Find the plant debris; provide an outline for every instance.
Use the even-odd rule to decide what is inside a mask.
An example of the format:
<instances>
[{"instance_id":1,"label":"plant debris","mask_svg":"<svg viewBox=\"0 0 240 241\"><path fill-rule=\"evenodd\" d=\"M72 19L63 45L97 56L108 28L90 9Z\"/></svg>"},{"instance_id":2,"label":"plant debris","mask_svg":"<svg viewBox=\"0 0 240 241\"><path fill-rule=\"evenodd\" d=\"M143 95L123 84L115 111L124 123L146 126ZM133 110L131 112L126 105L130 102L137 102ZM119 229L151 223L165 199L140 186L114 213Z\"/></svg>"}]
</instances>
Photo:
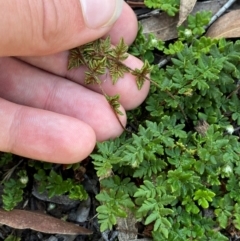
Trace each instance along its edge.
<instances>
[{"instance_id":1,"label":"plant debris","mask_svg":"<svg viewBox=\"0 0 240 241\"><path fill-rule=\"evenodd\" d=\"M228 13L221 17L214 23L212 25L207 32L206 35L207 36L214 38L235 38L240 37L240 10L235 10Z\"/></svg>"},{"instance_id":2,"label":"plant debris","mask_svg":"<svg viewBox=\"0 0 240 241\"><path fill-rule=\"evenodd\" d=\"M177 27L180 21L183 25L184 23L182 22L183 18L184 17L179 17L178 13L176 16L172 17L163 12L161 12L150 17L142 20L139 22L142 24L143 28L143 33L145 34L154 33L157 38L166 41L174 39L178 37L177 28ZM228 1L226 0L220 0L218 1L197 2L192 10L188 15L191 13L191 14L195 14L196 12L203 11L210 11L213 15L217 13L220 8Z\"/></svg>"},{"instance_id":3,"label":"plant debris","mask_svg":"<svg viewBox=\"0 0 240 241\"><path fill-rule=\"evenodd\" d=\"M78 226L75 224L64 221L42 213L16 209L11 211L6 211L2 209L0 209L0 222L2 225L6 225L15 229L29 229L37 231L44 233L55 234L67 234L72 235L76 234L89 235L93 232L85 228Z\"/></svg>"},{"instance_id":4,"label":"plant debris","mask_svg":"<svg viewBox=\"0 0 240 241\"><path fill-rule=\"evenodd\" d=\"M177 26L179 26L186 20L188 16L192 11L197 1L198 0L181 0L180 5L179 16L179 20Z\"/></svg>"}]
</instances>

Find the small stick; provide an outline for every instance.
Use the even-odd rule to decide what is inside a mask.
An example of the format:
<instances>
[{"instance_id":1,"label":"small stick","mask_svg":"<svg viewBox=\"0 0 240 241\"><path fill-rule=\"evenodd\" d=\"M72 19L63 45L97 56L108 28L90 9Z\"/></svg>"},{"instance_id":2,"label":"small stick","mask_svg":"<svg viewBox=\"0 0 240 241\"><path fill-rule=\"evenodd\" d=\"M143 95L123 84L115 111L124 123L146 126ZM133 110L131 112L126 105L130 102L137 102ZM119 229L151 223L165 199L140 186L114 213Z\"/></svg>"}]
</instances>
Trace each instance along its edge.
<instances>
[{"instance_id":1,"label":"small stick","mask_svg":"<svg viewBox=\"0 0 240 241\"><path fill-rule=\"evenodd\" d=\"M165 58L158 63L157 66L160 68L164 66L170 61L172 57L169 57L169 56Z\"/></svg>"},{"instance_id":2,"label":"small stick","mask_svg":"<svg viewBox=\"0 0 240 241\"><path fill-rule=\"evenodd\" d=\"M145 18L158 15L160 14L160 10L158 9L154 9L156 10L153 10L149 12L144 14L141 14L137 17L140 18Z\"/></svg>"},{"instance_id":3,"label":"small stick","mask_svg":"<svg viewBox=\"0 0 240 241\"><path fill-rule=\"evenodd\" d=\"M128 4L132 7L146 7L144 3L145 2L139 2L131 1L127 1Z\"/></svg>"},{"instance_id":4,"label":"small stick","mask_svg":"<svg viewBox=\"0 0 240 241\"><path fill-rule=\"evenodd\" d=\"M230 0L226 3L225 3L223 7L221 8L220 9L211 19L209 23L206 27L207 28L221 16L228 8L230 8L231 5L235 2L237 1L235 0Z\"/></svg>"},{"instance_id":5,"label":"small stick","mask_svg":"<svg viewBox=\"0 0 240 241\"><path fill-rule=\"evenodd\" d=\"M237 84L237 88L233 91L227 96L227 99L230 99L231 98L233 94L237 93L240 89L240 84Z\"/></svg>"}]
</instances>

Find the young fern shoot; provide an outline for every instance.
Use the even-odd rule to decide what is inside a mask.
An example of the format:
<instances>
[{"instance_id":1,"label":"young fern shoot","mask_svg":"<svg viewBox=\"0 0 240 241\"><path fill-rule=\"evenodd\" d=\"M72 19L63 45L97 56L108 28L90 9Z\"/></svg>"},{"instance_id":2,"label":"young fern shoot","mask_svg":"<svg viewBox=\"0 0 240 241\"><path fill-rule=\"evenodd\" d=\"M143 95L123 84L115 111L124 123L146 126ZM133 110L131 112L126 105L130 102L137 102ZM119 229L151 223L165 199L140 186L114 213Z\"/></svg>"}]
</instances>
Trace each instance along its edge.
<instances>
[{"instance_id":1,"label":"young fern shoot","mask_svg":"<svg viewBox=\"0 0 240 241\"><path fill-rule=\"evenodd\" d=\"M123 114L120 110L119 95L110 96L106 94L102 87L101 83L102 83L101 77L106 74L110 75L113 85L116 84L119 79L124 77L125 73L130 73L136 77L136 83L139 90L141 89L147 77L151 70L150 64L146 61L141 69L136 69L134 70L130 68L122 62L128 58L128 47L125 43L123 39L121 38L118 44L114 47L111 44L110 36L105 39L99 39L82 46L80 46L70 50L68 64L68 70L82 66L86 66L87 70L85 73L85 84L95 84L99 85L102 93L112 108L121 126L125 129L121 123L118 116Z\"/></svg>"}]
</instances>

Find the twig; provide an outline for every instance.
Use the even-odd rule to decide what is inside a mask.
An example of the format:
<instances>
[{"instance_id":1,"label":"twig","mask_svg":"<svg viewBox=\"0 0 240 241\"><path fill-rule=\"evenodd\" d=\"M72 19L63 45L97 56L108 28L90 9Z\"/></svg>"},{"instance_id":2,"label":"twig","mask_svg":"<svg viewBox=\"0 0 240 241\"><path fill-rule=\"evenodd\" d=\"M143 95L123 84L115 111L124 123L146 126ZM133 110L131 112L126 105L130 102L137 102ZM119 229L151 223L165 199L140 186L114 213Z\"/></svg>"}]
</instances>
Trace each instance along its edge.
<instances>
[{"instance_id":1,"label":"twig","mask_svg":"<svg viewBox=\"0 0 240 241\"><path fill-rule=\"evenodd\" d=\"M156 65L160 68L164 66L171 60L172 56L170 57L171 56L167 56L167 57L160 61L160 62Z\"/></svg>"},{"instance_id":2,"label":"twig","mask_svg":"<svg viewBox=\"0 0 240 241\"><path fill-rule=\"evenodd\" d=\"M10 180L9 179L12 175L15 170L23 161L24 160L19 160L21 161L17 163L19 164L17 164L8 170L7 171L3 176L3 178L1 182L0 181L0 185L4 183L4 181Z\"/></svg>"},{"instance_id":3,"label":"twig","mask_svg":"<svg viewBox=\"0 0 240 241\"><path fill-rule=\"evenodd\" d=\"M221 8L220 9L211 19L209 23L206 27L207 28L221 16L228 8L230 8L231 5L235 2L237 1L235 0L230 0L226 3L225 3L223 7Z\"/></svg>"},{"instance_id":4,"label":"twig","mask_svg":"<svg viewBox=\"0 0 240 241\"><path fill-rule=\"evenodd\" d=\"M141 2L129 1L125 1L132 7L146 7L144 3L145 2Z\"/></svg>"},{"instance_id":5,"label":"twig","mask_svg":"<svg viewBox=\"0 0 240 241\"><path fill-rule=\"evenodd\" d=\"M158 9L154 9L156 10L153 10L147 13L142 14L137 17L141 18L145 18L158 15L160 14L160 10Z\"/></svg>"},{"instance_id":6,"label":"twig","mask_svg":"<svg viewBox=\"0 0 240 241\"><path fill-rule=\"evenodd\" d=\"M237 84L237 88L233 91L227 96L227 99L230 99L231 98L233 94L237 93L240 89L240 84Z\"/></svg>"}]
</instances>

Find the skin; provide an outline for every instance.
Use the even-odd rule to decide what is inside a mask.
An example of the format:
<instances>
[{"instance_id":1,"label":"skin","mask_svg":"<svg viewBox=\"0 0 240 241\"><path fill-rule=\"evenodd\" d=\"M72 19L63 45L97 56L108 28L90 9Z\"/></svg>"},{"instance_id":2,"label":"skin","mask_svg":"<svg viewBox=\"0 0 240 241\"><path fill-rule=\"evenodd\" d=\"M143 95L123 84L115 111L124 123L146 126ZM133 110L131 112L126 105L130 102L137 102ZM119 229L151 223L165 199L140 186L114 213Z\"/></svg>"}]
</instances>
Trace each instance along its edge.
<instances>
[{"instance_id":1,"label":"skin","mask_svg":"<svg viewBox=\"0 0 240 241\"><path fill-rule=\"evenodd\" d=\"M113 25L95 29L85 28L80 5L77 0L62 1L60 6L56 5L58 1L30 1L22 0L8 1L0 0L0 16L4 16L0 29L0 35L5 37L0 38L0 95L0 151L10 152L33 159L57 163L72 163L80 161L87 157L92 151L97 141L102 141L119 136L123 131L111 108L97 85L84 86L84 68L75 69L70 71L67 70L68 49L75 47L105 36L110 35L114 46L122 36L129 45L135 40L137 32L137 20L130 7L124 3L122 13ZM147 80L141 91L138 90L133 75L127 74L113 86L108 76L102 85L105 92L109 95L120 94L121 112L138 107L146 97L149 90L149 84ZM132 69L139 68L144 64L138 59L130 55L125 62ZM122 123L126 125L126 115L119 117Z\"/></svg>"}]
</instances>

